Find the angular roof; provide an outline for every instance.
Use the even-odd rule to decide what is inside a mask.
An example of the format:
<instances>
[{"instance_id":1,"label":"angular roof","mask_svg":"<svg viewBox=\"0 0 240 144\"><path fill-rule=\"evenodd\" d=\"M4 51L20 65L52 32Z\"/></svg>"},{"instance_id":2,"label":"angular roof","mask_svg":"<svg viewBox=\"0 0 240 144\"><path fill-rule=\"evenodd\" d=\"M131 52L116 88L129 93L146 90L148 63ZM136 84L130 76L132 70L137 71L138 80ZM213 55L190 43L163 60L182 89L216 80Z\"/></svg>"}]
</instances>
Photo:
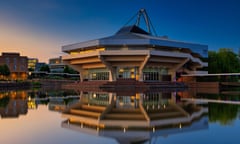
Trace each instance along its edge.
<instances>
[{"instance_id":1,"label":"angular roof","mask_svg":"<svg viewBox=\"0 0 240 144\"><path fill-rule=\"evenodd\" d=\"M116 35L130 33L136 33L150 35L149 33L140 28L135 25L130 25L132 26L126 26L121 28L116 34Z\"/></svg>"},{"instance_id":2,"label":"angular roof","mask_svg":"<svg viewBox=\"0 0 240 144\"><path fill-rule=\"evenodd\" d=\"M115 46L120 45L118 46L126 45L130 45L128 46L135 45L133 46L141 45L145 45L160 46L172 48L183 48L190 49L193 53L197 53L203 57L208 57L208 47L207 45L197 44L179 41L171 40L165 37L159 37L150 35L150 34L137 26L133 25L131 26L126 26L120 29L118 32L111 36L94 40L87 41L69 45L63 46L62 49L63 52L68 52L73 50L85 48L89 47L104 46Z\"/></svg>"}]
</instances>

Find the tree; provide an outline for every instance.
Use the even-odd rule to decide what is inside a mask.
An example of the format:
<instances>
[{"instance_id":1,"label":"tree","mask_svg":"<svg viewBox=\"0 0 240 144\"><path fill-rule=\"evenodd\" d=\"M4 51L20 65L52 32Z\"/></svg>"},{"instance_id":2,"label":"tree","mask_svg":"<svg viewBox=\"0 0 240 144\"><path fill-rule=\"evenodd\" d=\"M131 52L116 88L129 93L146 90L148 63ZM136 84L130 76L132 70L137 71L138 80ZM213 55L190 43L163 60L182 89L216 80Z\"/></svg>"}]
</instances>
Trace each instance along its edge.
<instances>
[{"instance_id":1,"label":"tree","mask_svg":"<svg viewBox=\"0 0 240 144\"><path fill-rule=\"evenodd\" d=\"M8 104L10 100L11 99L7 96L0 98L0 108L5 108Z\"/></svg>"},{"instance_id":2,"label":"tree","mask_svg":"<svg viewBox=\"0 0 240 144\"><path fill-rule=\"evenodd\" d=\"M32 68L28 68L28 71L32 71L31 72L35 70Z\"/></svg>"},{"instance_id":3,"label":"tree","mask_svg":"<svg viewBox=\"0 0 240 144\"><path fill-rule=\"evenodd\" d=\"M208 54L208 72L211 73L220 73L219 63L218 59L218 55L217 52L213 51L209 51Z\"/></svg>"},{"instance_id":4,"label":"tree","mask_svg":"<svg viewBox=\"0 0 240 144\"><path fill-rule=\"evenodd\" d=\"M40 69L40 71L49 72L50 72L50 69L48 65L43 65Z\"/></svg>"},{"instance_id":5,"label":"tree","mask_svg":"<svg viewBox=\"0 0 240 144\"><path fill-rule=\"evenodd\" d=\"M66 66L64 67L64 71L62 72L72 74L77 74L78 72L71 68L72 67Z\"/></svg>"},{"instance_id":6,"label":"tree","mask_svg":"<svg viewBox=\"0 0 240 144\"><path fill-rule=\"evenodd\" d=\"M240 72L240 61L237 54L234 53L231 49L223 48L221 50L220 48L218 52L213 51L209 51L208 56L209 54L208 71L210 73L236 73Z\"/></svg>"},{"instance_id":7,"label":"tree","mask_svg":"<svg viewBox=\"0 0 240 144\"><path fill-rule=\"evenodd\" d=\"M4 65L0 65L0 75L7 76L9 76L10 75L10 71L7 65L5 63Z\"/></svg>"},{"instance_id":8,"label":"tree","mask_svg":"<svg viewBox=\"0 0 240 144\"><path fill-rule=\"evenodd\" d=\"M231 125L236 118L238 113L238 107L237 105L227 104L213 103L209 103L209 121L212 122L218 122L223 125Z\"/></svg>"}]
</instances>

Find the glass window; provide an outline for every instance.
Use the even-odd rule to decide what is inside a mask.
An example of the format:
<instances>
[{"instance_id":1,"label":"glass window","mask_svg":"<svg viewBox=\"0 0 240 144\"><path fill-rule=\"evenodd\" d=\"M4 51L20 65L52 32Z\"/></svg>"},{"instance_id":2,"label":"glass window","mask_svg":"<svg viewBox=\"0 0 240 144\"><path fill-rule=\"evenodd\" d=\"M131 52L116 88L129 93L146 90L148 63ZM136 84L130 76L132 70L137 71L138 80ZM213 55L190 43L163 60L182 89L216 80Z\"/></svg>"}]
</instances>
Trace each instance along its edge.
<instances>
[{"instance_id":1,"label":"glass window","mask_svg":"<svg viewBox=\"0 0 240 144\"><path fill-rule=\"evenodd\" d=\"M17 69L17 65L15 63L14 65L14 71L18 70Z\"/></svg>"},{"instance_id":2,"label":"glass window","mask_svg":"<svg viewBox=\"0 0 240 144\"><path fill-rule=\"evenodd\" d=\"M9 57L6 57L5 59L6 61L7 66L10 62Z\"/></svg>"},{"instance_id":3,"label":"glass window","mask_svg":"<svg viewBox=\"0 0 240 144\"><path fill-rule=\"evenodd\" d=\"M168 74L168 70L165 68L159 68L161 67L153 68L150 67L146 68L143 70L143 80L146 81L160 81L162 76L162 75L166 75Z\"/></svg>"},{"instance_id":4,"label":"glass window","mask_svg":"<svg viewBox=\"0 0 240 144\"><path fill-rule=\"evenodd\" d=\"M90 78L92 80L109 80L109 72L93 72L95 73L91 73Z\"/></svg>"}]
</instances>

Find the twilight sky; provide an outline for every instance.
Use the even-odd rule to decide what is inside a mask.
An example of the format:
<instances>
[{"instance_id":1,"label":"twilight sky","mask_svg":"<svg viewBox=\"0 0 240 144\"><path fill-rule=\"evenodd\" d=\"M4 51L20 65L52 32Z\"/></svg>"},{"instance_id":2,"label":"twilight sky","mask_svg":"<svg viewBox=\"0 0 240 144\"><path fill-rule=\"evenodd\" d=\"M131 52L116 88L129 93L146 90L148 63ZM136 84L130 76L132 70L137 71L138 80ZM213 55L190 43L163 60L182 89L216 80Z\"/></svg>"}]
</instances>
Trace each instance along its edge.
<instances>
[{"instance_id":1,"label":"twilight sky","mask_svg":"<svg viewBox=\"0 0 240 144\"><path fill-rule=\"evenodd\" d=\"M236 53L240 47L240 0L0 0L0 52L20 52L22 56L27 56L33 58L37 58L42 62L48 62L49 58L57 57L65 54L61 52L61 46L65 45L108 36L112 35L116 32L141 8L145 8L149 16L156 31L159 36L166 35L171 39L208 45L210 50L217 50L220 48L232 48Z\"/></svg>"}]
</instances>

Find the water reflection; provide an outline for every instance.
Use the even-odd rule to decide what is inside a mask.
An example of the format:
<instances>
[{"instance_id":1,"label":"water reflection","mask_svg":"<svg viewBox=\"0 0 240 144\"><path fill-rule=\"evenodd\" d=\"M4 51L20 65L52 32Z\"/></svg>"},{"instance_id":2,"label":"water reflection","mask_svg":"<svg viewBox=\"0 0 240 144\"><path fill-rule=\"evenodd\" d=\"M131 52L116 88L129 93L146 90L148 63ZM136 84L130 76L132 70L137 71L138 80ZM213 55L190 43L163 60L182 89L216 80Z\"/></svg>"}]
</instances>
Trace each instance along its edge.
<instances>
[{"instance_id":1,"label":"water reflection","mask_svg":"<svg viewBox=\"0 0 240 144\"><path fill-rule=\"evenodd\" d=\"M27 101L26 96L27 98L27 94L25 90L24 92L23 90L21 91L14 91L0 92L0 112L1 118L16 118L20 116L18 115L23 115L27 114L28 110Z\"/></svg>"},{"instance_id":2,"label":"water reflection","mask_svg":"<svg viewBox=\"0 0 240 144\"><path fill-rule=\"evenodd\" d=\"M44 135L46 141L61 137L61 143L71 143L79 142L97 137L103 143L108 140L112 142L115 140L121 143L153 143L173 139L178 142L175 135L188 139L189 143L195 143L195 139L201 133L205 136L202 142L213 142L217 139L209 135L214 131L217 132L221 131L218 141L230 141L237 144L239 141L234 134L239 132L238 128L240 115L239 106L240 94L229 95L229 92L223 92L216 94L211 94L200 92L179 91L175 92L168 91L168 92L157 91L147 92L119 92L89 91L85 92L81 91L70 91L57 89L59 90L18 90L4 91L0 92L0 111L1 117L0 124L3 131L7 131L11 126L11 132L18 133L20 129L28 133L33 133L38 136ZM224 139L224 136L229 134L230 138ZM41 144L42 138L36 138ZM32 122L35 122L34 128L32 128ZM232 125L230 129L225 125ZM194 136L191 141L189 135ZM56 132L62 133L60 137ZM3 143L12 143L7 141L3 141ZM215 127L220 123L220 128ZM54 119L50 119L50 116L54 116ZM56 114L51 112L56 110ZM52 127L50 132L48 127ZM23 138L21 139L27 139L27 136ZM41 126L41 132L39 129ZM93 142L98 143L98 141Z\"/></svg>"},{"instance_id":3,"label":"water reflection","mask_svg":"<svg viewBox=\"0 0 240 144\"><path fill-rule=\"evenodd\" d=\"M205 90L193 89L191 89L187 91L178 92L178 94L181 98L183 100L188 101L192 101L196 103L202 102L206 102L208 103L209 111L208 118L209 116L209 122L215 123L219 123L222 125L232 125L236 119L236 118L240 116L240 110L239 112L240 104L240 97L239 88L225 88L220 91L214 92L210 89L205 88Z\"/></svg>"},{"instance_id":4,"label":"water reflection","mask_svg":"<svg viewBox=\"0 0 240 144\"><path fill-rule=\"evenodd\" d=\"M0 114L1 118L17 118L21 115L25 115L27 114L29 109L37 109L39 104L48 105L49 109L50 110L57 111L61 111L65 109L74 103L79 100L79 95L74 92L65 91L63 94L58 91L52 90L54 91L44 91L45 95L42 94L44 93L40 90L6 90L4 91L0 91Z\"/></svg>"},{"instance_id":5,"label":"water reflection","mask_svg":"<svg viewBox=\"0 0 240 144\"><path fill-rule=\"evenodd\" d=\"M117 93L95 92L81 92L81 98L78 103L74 104L64 112L61 116L68 119L62 122L62 127L94 135L109 137L116 139L119 143L136 143L148 141L152 141L154 137L163 136L167 136L171 134L204 129L208 129L208 118L203 116L208 113L207 103L198 104L187 101L181 101L176 92L166 92L168 93L160 92L137 93L134 95L118 95Z\"/></svg>"},{"instance_id":6,"label":"water reflection","mask_svg":"<svg viewBox=\"0 0 240 144\"><path fill-rule=\"evenodd\" d=\"M212 122L218 122L222 125L232 125L234 121L237 117L238 115L238 111L239 105L224 104L214 103L209 103L209 121Z\"/></svg>"}]
</instances>

